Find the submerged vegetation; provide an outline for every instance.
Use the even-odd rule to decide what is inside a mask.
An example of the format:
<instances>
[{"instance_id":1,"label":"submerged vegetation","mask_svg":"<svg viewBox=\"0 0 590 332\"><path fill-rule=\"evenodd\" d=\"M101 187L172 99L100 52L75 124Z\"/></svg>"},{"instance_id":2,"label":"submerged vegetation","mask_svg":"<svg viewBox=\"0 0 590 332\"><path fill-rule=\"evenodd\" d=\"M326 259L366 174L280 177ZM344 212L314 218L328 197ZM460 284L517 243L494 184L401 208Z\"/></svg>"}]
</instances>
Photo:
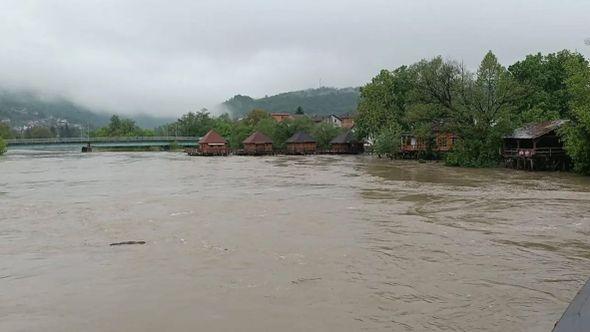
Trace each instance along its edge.
<instances>
[{"instance_id":1,"label":"submerged vegetation","mask_svg":"<svg viewBox=\"0 0 590 332\"><path fill-rule=\"evenodd\" d=\"M567 150L578 172L590 174L590 68L588 62L581 54L565 50L557 53L545 55L539 54L531 55L507 68L501 65L492 51L487 53L475 73L468 71L461 63L439 57L390 70L383 70L361 89L361 97L358 109L357 126L360 136L373 139L375 152L382 154L394 154L399 148L399 138L402 133L410 133L432 144L435 130L454 132L457 137L455 149L446 155L446 163L450 165L472 167L484 167L497 165L500 160L500 150L503 136L525 123L559 119L571 120L561 134Z\"/></svg>"}]
</instances>

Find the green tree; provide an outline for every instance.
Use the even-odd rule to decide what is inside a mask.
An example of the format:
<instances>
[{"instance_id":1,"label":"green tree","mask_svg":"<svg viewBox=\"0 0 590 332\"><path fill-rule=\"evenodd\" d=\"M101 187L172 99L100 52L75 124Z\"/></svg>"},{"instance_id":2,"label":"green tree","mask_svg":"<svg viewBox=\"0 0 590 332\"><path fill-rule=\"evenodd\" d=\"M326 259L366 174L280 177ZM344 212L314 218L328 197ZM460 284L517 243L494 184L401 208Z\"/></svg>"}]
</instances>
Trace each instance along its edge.
<instances>
[{"instance_id":1,"label":"green tree","mask_svg":"<svg viewBox=\"0 0 590 332\"><path fill-rule=\"evenodd\" d=\"M569 118L571 111L571 96L567 82L569 74L566 67L569 62L585 61L583 56L577 53L564 50L560 52L543 55L540 53L526 56L524 60L517 62L509 67L508 69L513 78L517 81L523 94L519 99L515 101L515 106L520 117L519 122L523 123L536 122L548 120L563 119Z\"/></svg>"},{"instance_id":2,"label":"green tree","mask_svg":"<svg viewBox=\"0 0 590 332\"><path fill-rule=\"evenodd\" d=\"M295 114L302 115L304 115L304 112L302 107L300 106L298 106L296 110Z\"/></svg>"},{"instance_id":3,"label":"green tree","mask_svg":"<svg viewBox=\"0 0 590 332\"><path fill-rule=\"evenodd\" d=\"M568 75L566 82L568 94L571 96L569 104L571 108L571 120L562 131L565 147L574 164L574 170L583 174L590 175L590 70L589 61L575 57L569 59L566 68Z\"/></svg>"},{"instance_id":4,"label":"green tree","mask_svg":"<svg viewBox=\"0 0 590 332\"><path fill-rule=\"evenodd\" d=\"M340 132L340 128L339 128L327 123L320 123L314 127L312 134L317 141L318 146L322 149L326 149L330 148L330 141L336 137Z\"/></svg>"},{"instance_id":5,"label":"green tree","mask_svg":"<svg viewBox=\"0 0 590 332\"><path fill-rule=\"evenodd\" d=\"M273 141L275 140L277 128L277 122L273 119L270 117L262 119L254 126L254 131L259 131L264 134L273 139Z\"/></svg>"},{"instance_id":6,"label":"green tree","mask_svg":"<svg viewBox=\"0 0 590 332\"><path fill-rule=\"evenodd\" d=\"M259 122L265 119L271 119L271 117L269 113L262 109L254 109L248 113L245 118L245 120L248 124L252 126L256 126Z\"/></svg>"},{"instance_id":7,"label":"green tree","mask_svg":"<svg viewBox=\"0 0 590 332\"><path fill-rule=\"evenodd\" d=\"M143 129L136 125L135 121L130 119L122 118L116 115L113 115L110 120L109 124L106 126L98 129L91 132L90 135L94 137L123 137L146 136L154 136L153 130Z\"/></svg>"},{"instance_id":8,"label":"green tree","mask_svg":"<svg viewBox=\"0 0 590 332\"><path fill-rule=\"evenodd\" d=\"M410 97L410 92L413 88L414 83L413 74L407 67L403 66L393 71L383 70L368 84L361 89L361 95L358 107L358 114L356 122L356 127L360 137L374 137L379 134L381 130L389 128L392 125L397 125L401 127L407 127L404 120Z\"/></svg>"},{"instance_id":9,"label":"green tree","mask_svg":"<svg viewBox=\"0 0 590 332\"><path fill-rule=\"evenodd\" d=\"M455 165L476 167L496 165L500 158L499 150L501 146L503 135L509 132L514 126L512 121L511 114L517 95L516 85L506 70L498 61L497 57L490 51L485 56L481 63L474 81L471 74L463 73L459 107L454 107L452 114L453 130L459 137L459 142L447 160L448 164Z\"/></svg>"},{"instance_id":10,"label":"green tree","mask_svg":"<svg viewBox=\"0 0 590 332\"><path fill-rule=\"evenodd\" d=\"M0 139L0 155L3 155L7 150L7 146L3 138L1 136Z\"/></svg>"},{"instance_id":11,"label":"green tree","mask_svg":"<svg viewBox=\"0 0 590 332\"><path fill-rule=\"evenodd\" d=\"M13 133L11 129L7 124L0 122L0 138L9 139L14 137Z\"/></svg>"},{"instance_id":12,"label":"green tree","mask_svg":"<svg viewBox=\"0 0 590 332\"><path fill-rule=\"evenodd\" d=\"M175 123L168 126L168 131L172 134L178 131L178 135L185 136L195 136L199 137L205 135L209 130L213 128L214 122L207 109L202 109L198 112L190 112L184 115Z\"/></svg>"},{"instance_id":13,"label":"green tree","mask_svg":"<svg viewBox=\"0 0 590 332\"><path fill-rule=\"evenodd\" d=\"M24 137L27 138L51 138L56 136L51 132L50 128L45 127L41 126L37 126L27 129L24 133Z\"/></svg>"},{"instance_id":14,"label":"green tree","mask_svg":"<svg viewBox=\"0 0 590 332\"><path fill-rule=\"evenodd\" d=\"M302 131L311 134L314 127L314 122L310 118L306 117L298 117L293 120L289 119L277 124L275 129L275 133L273 137L272 136L275 146L278 148L284 148L286 140L288 139L297 132Z\"/></svg>"},{"instance_id":15,"label":"green tree","mask_svg":"<svg viewBox=\"0 0 590 332\"><path fill-rule=\"evenodd\" d=\"M385 156L390 158L394 158L399 151L401 142L401 138L402 131L401 127L397 124L392 124L391 126L380 131L374 140L373 149L374 153L380 157Z\"/></svg>"},{"instance_id":16,"label":"green tree","mask_svg":"<svg viewBox=\"0 0 590 332\"><path fill-rule=\"evenodd\" d=\"M234 123L232 127L231 126L231 131L229 137L225 136L229 141L231 148L239 148L244 147L242 143L252 132L252 127L247 122L243 121L238 121Z\"/></svg>"}]
</instances>

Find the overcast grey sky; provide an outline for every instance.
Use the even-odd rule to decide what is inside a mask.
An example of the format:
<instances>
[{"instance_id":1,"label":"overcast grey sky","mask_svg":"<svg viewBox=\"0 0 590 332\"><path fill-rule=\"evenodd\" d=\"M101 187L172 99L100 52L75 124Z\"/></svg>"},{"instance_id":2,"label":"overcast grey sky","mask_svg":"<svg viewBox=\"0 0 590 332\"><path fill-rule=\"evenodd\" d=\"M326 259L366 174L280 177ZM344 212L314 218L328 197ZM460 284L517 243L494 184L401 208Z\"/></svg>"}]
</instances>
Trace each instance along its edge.
<instances>
[{"instance_id":1,"label":"overcast grey sky","mask_svg":"<svg viewBox=\"0 0 590 332\"><path fill-rule=\"evenodd\" d=\"M0 87L33 88L48 94L62 95L84 105L103 110L132 113L137 112L175 116L205 106L210 107L236 94L246 94L256 97L317 86L320 77L327 86L343 87L363 85L382 68L390 68L439 55L464 61L470 68L475 68L487 50L492 49L504 64L509 64L533 52L549 52L565 49L577 50L589 57L590 47L584 44L584 39L590 37L590 0L496 0L492 1L460 0L306 0L289 1L249 0L0 0Z\"/></svg>"}]
</instances>

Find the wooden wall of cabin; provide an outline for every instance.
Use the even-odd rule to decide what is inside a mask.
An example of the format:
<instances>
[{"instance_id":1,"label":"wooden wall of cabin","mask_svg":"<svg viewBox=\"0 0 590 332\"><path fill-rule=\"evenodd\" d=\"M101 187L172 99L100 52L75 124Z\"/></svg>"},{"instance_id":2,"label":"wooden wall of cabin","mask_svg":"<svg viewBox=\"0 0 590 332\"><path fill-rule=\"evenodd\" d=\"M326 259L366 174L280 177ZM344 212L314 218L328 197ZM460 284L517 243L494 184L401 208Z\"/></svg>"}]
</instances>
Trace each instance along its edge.
<instances>
[{"instance_id":1,"label":"wooden wall of cabin","mask_svg":"<svg viewBox=\"0 0 590 332\"><path fill-rule=\"evenodd\" d=\"M229 148L227 144L221 145L211 145L204 143L206 144L200 144L199 147L200 152L204 154L228 154L229 152Z\"/></svg>"},{"instance_id":2,"label":"wooden wall of cabin","mask_svg":"<svg viewBox=\"0 0 590 332\"><path fill-rule=\"evenodd\" d=\"M317 148L317 144L314 142L307 142L305 143L287 143L287 152L291 154L311 154L316 152Z\"/></svg>"},{"instance_id":3,"label":"wooden wall of cabin","mask_svg":"<svg viewBox=\"0 0 590 332\"><path fill-rule=\"evenodd\" d=\"M435 150L443 152L452 150L454 146L455 140L455 135L452 133L437 133L436 136L436 145Z\"/></svg>"},{"instance_id":4,"label":"wooden wall of cabin","mask_svg":"<svg viewBox=\"0 0 590 332\"><path fill-rule=\"evenodd\" d=\"M258 144L254 143L250 143L248 144L244 144L244 152L249 154L253 154L272 153L273 151L273 144L271 143Z\"/></svg>"}]
</instances>

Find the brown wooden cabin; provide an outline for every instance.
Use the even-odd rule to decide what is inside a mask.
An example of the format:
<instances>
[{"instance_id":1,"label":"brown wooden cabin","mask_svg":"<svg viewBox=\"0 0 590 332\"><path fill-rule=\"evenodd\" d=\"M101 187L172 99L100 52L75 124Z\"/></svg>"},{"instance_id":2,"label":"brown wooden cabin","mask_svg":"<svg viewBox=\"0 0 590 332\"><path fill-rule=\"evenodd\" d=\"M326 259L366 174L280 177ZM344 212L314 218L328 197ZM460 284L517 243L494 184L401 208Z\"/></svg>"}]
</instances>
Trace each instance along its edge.
<instances>
[{"instance_id":1,"label":"brown wooden cabin","mask_svg":"<svg viewBox=\"0 0 590 332\"><path fill-rule=\"evenodd\" d=\"M273 141L269 137L264 134L260 132L255 132L243 141L244 148L243 153L247 155L265 155L272 154L274 150L273 149Z\"/></svg>"},{"instance_id":2,"label":"brown wooden cabin","mask_svg":"<svg viewBox=\"0 0 590 332\"><path fill-rule=\"evenodd\" d=\"M537 123L532 123L517 129L512 133L504 137L502 154L506 167L518 169L537 170L545 169L554 170L560 169L565 170L569 168L569 159L565 152L563 145L557 133L558 129L568 121L566 120L554 120Z\"/></svg>"},{"instance_id":3,"label":"brown wooden cabin","mask_svg":"<svg viewBox=\"0 0 590 332\"><path fill-rule=\"evenodd\" d=\"M350 130L342 133L330 141L331 148L331 152L337 154L356 154L364 152L364 143L356 138L356 135Z\"/></svg>"},{"instance_id":4,"label":"brown wooden cabin","mask_svg":"<svg viewBox=\"0 0 590 332\"><path fill-rule=\"evenodd\" d=\"M196 152L197 155L214 156L229 155L230 151L229 145L226 139L224 138L214 130L210 130L206 135L202 137L198 144L198 148Z\"/></svg>"},{"instance_id":5,"label":"brown wooden cabin","mask_svg":"<svg viewBox=\"0 0 590 332\"><path fill-rule=\"evenodd\" d=\"M401 156L415 157L421 152L426 152L428 149L428 145L425 139L412 134L402 134L401 139L400 150ZM452 150L456 140L456 136L453 132L435 132L434 146L430 147L432 152L444 153Z\"/></svg>"},{"instance_id":6,"label":"brown wooden cabin","mask_svg":"<svg viewBox=\"0 0 590 332\"><path fill-rule=\"evenodd\" d=\"M286 141L287 149L287 154L315 154L317 150L317 143L315 139L308 134L304 132L297 132Z\"/></svg>"}]
</instances>

